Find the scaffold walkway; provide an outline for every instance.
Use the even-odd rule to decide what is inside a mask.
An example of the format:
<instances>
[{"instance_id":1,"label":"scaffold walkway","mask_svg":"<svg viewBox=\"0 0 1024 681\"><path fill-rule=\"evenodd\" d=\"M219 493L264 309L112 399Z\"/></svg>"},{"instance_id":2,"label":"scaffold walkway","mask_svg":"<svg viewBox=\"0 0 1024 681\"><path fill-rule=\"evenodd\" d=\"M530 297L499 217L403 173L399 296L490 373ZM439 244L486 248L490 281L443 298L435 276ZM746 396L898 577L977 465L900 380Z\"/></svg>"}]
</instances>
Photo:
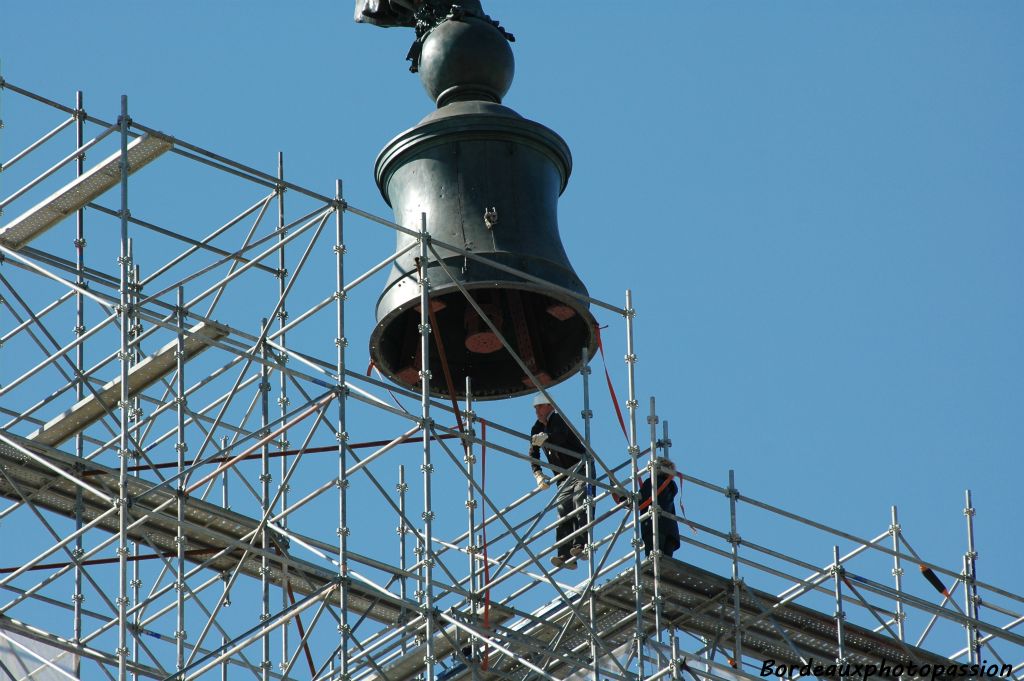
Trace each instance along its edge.
<instances>
[{"instance_id":1,"label":"scaffold walkway","mask_svg":"<svg viewBox=\"0 0 1024 681\"><path fill-rule=\"evenodd\" d=\"M742 640L748 655L782 664L800 666L811 660L833 661L837 654L837 622L835 617L743 585L741 593ZM719 650L733 650L737 644L733 622L733 584L731 580L681 561L661 558L660 591L664 605L664 625L713 641ZM891 666L928 664L946 667L953 663L947 659L858 625L846 623L844 629L846 661L852 664L878 664L883 659ZM603 640L616 650L631 643L634 636L633 574L629 569L595 588L596 607L595 626ZM519 634L529 637L532 649L550 647L552 643L578 654L586 649L587 632L570 618L566 607L549 607L544 611L542 620L517 630ZM513 660L492 661L493 674L482 678L494 679L512 676L523 667ZM654 592L653 561L647 558L642 567L642 583L646 593ZM557 677L572 672L562 660L552 655L544 669ZM649 605L644 612L644 633L652 638L658 634Z\"/></svg>"},{"instance_id":2,"label":"scaffold walkway","mask_svg":"<svg viewBox=\"0 0 1024 681\"><path fill-rule=\"evenodd\" d=\"M179 533L186 538L188 562L218 573L229 573L235 569L249 577L259 577L264 550L253 541L262 529L261 522L191 496L185 500L183 522L176 515L178 493L130 475L128 483L132 506L129 536L158 552L152 557L170 559L176 555ZM118 487L118 471L0 431L0 466L5 467L0 483L0 495L16 502L26 502L69 518L79 517L87 524L114 534L118 531L117 515L109 512ZM319 540L280 530L274 538L274 550L267 555L271 562L270 579L273 584L305 596L322 593L338 582L338 574L288 554L292 541L330 551L333 547L323 545ZM349 606L353 612L390 625L406 623L418 609L415 602L402 600L389 593L352 582L349 591ZM390 567L350 552L351 561L386 569ZM96 493L80 495L76 480L89 485ZM21 567L27 570L36 566L27 564Z\"/></svg>"}]
</instances>

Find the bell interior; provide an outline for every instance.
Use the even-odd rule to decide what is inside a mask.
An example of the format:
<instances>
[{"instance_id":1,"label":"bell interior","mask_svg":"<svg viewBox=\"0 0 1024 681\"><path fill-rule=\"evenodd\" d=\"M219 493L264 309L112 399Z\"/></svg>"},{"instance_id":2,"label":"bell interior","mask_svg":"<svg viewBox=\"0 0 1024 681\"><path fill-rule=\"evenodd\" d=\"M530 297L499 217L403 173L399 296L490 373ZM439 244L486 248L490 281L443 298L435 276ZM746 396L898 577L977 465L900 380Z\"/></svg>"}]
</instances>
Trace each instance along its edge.
<instances>
[{"instance_id":1,"label":"bell interior","mask_svg":"<svg viewBox=\"0 0 1024 681\"><path fill-rule=\"evenodd\" d=\"M570 376L580 368L583 347L591 357L595 346L594 320L585 305L575 301L568 302L536 291L491 287L469 291L470 295L541 385L553 385ZM495 399L536 392L537 388L498 337L461 292L456 291L430 297L433 320L429 346L430 392L437 397L451 395L440 352L442 346L455 396L465 398L465 377L470 377L474 399ZM378 325L372 344L373 361L383 373L405 387L419 389L421 364L420 305L412 302Z\"/></svg>"}]
</instances>

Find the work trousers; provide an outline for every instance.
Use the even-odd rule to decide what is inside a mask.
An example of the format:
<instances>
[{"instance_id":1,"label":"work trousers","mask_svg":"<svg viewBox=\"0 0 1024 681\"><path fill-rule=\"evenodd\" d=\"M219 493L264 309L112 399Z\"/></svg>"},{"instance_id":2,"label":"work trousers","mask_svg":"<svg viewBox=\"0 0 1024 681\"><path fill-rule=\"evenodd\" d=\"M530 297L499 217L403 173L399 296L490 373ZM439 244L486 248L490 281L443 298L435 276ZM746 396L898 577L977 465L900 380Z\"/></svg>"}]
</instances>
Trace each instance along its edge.
<instances>
[{"instance_id":1,"label":"work trousers","mask_svg":"<svg viewBox=\"0 0 1024 681\"><path fill-rule=\"evenodd\" d=\"M659 528L658 547L664 557L672 557L674 551L680 547L679 531L677 522L671 518L660 517L658 522ZM645 556L650 556L653 545L652 521L648 519L641 524L641 536L643 543Z\"/></svg>"},{"instance_id":2,"label":"work trousers","mask_svg":"<svg viewBox=\"0 0 1024 681\"><path fill-rule=\"evenodd\" d=\"M581 533L562 545L562 540L585 526L587 522L587 514L585 510L581 510L571 517L567 517L578 509L584 509L584 503L586 495L586 485L584 481L573 478L566 478L558 486L555 498L555 502L560 520L556 528L556 538L559 543L558 548L558 555L564 559L570 558L572 546L586 546L586 533Z\"/></svg>"}]
</instances>

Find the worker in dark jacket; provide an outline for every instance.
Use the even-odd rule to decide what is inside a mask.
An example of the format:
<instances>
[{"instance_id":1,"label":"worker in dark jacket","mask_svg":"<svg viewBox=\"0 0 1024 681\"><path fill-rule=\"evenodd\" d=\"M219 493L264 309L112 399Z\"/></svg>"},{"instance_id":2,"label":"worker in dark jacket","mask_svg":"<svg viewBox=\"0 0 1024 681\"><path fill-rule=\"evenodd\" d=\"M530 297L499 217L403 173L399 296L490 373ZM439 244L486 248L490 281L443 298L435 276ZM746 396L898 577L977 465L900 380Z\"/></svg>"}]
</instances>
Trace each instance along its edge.
<instances>
[{"instance_id":1,"label":"worker in dark jacket","mask_svg":"<svg viewBox=\"0 0 1024 681\"><path fill-rule=\"evenodd\" d=\"M678 522L671 516L675 515L674 503L678 490L675 480L676 470L670 459L658 458L655 462L655 475L657 482L655 489L657 507L665 512L658 517L658 547L664 557L670 557L680 547L680 538ZM644 546L645 556L650 556L653 544L653 513L641 522L641 536ZM641 485L640 492L641 514L646 513L652 505L652 478L648 477Z\"/></svg>"},{"instance_id":2,"label":"worker in dark jacket","mask_svg":"<svg viewBox=\"0 0 1024 681\"><path fill-rule=\"evenodd\" d=\"M560 520L556 528L557 554L550 560L554 566L575 569L577 556L585 558L586 535L582 532L570 540L565 540L570 535L586 526L587 516L584 507L586 484L580 477L559 472L553 478L558 481L555 502ZM584 457L585 447L545 396L540 394L535 397L533 404L537 419L531 430L531 444L529 456L540 462L540 449L544 449L548 462L554 466L569 470L574 470ZM551 482L536 462L531 462L533 473L540 489L547 489ZM555 450L552 446L558 447L568 452ZM576 470L577 474L584 474L583 470Z\"/></svg>"}]
</instances>

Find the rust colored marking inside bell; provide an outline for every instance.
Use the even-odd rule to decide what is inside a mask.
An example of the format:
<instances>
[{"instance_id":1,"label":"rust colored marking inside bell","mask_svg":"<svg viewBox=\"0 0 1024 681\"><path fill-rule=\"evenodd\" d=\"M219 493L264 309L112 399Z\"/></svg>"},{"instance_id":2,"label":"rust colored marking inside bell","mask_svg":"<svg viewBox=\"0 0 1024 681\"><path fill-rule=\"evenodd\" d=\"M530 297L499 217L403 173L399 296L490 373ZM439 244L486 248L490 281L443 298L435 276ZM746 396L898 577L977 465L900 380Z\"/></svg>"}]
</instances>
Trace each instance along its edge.
<instances>
[{"instance_id":1,"label":"rust colored marking inside bell","mask_svg":"<svg viewBox=\"0 0 1024 681\"><path fill-rule=\"evenodd\" d=\"M447 304L443 301L438 299L430 299L430 305L431 311L436 312L440 311L446 308ZM421 307L418 303L413 308L416 312L420 311Z\"/></svg>"},{"instance_id":2,"label":"rust colored marking inside bell","mask_svg":"<svg viewBox=\"0 0 1024 681\"><path fill-rule=\"evenodd\" d=\"M419 384L419 372L417 368L411 366L407 366L396 373L396 378L402 383L412 386Z\"/></svg>"},{"instance_id":3,"label":"rust colored marking inside bell","mask_svg":"<svg viewBox=\"0 0 1024 681\"><path fill-rule=\"evenodd\" d=\"M535 377L542 386L546 386L552 383L551 375L544 371L541 371L535 374ZM533 383L529 377L523 377L522 381L524 385L532 387Z\"/></svg>"},{"instance_id":4,"label":"rust colored marking inside bell","mask_svg":"<svg viewBox=\"0 0 1024 681\"><path fill-rule=\"evenodd\" d=\"M489 330L475 333L468 335L465 340L465 346L472 352L479 354L488 354L496 352L502 348L501 342L495 334Z\"/></svg>"},{"instance_id":5,"label":"rust colored marking inside bell","mask_svg":"<svg viewBox=\"0 0 1024 681\"><path fill-rule=\"evenodd\" d=\"M560 321L565 321L573 317L576 313L572 308L566 305L558 304L553 304L546 308L547 313Z\"/></svg>"}]
</instances>

